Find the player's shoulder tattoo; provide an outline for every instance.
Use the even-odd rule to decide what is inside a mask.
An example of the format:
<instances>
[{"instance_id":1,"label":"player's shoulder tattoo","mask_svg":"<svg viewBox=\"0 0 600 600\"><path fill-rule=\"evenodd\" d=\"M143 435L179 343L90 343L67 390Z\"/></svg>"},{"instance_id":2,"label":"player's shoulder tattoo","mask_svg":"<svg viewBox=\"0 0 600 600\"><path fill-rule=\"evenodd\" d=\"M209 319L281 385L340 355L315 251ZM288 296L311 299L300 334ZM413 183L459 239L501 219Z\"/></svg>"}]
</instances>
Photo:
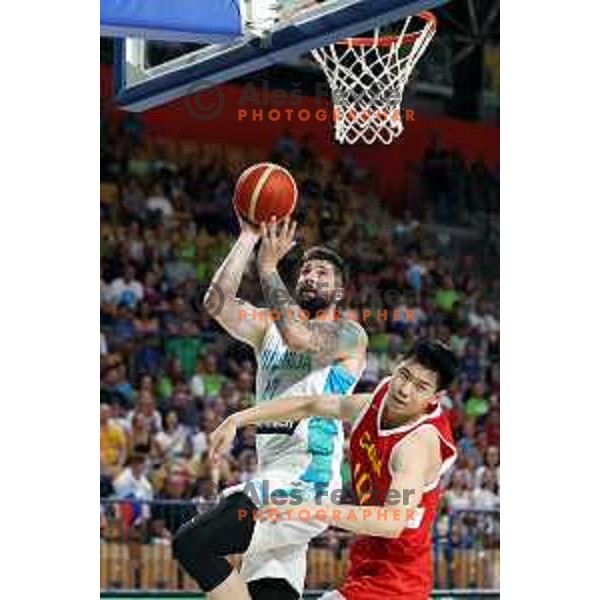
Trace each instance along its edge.
<instances>
[{"instance_id":1,"label":"player's shoulder tattoo","mask_svg":"<svg viewBox=\"0 0 600 600\"><path fill-rule=\"evenodd\" d=\"M360 349L366 347L368 340L367 334L361 325L356 321L344 319L337 320L312 320L307 324L311 332L311 337L314 347L323 352L330 354L336 354L349 353Z\"/></svg>"}]
</instances>

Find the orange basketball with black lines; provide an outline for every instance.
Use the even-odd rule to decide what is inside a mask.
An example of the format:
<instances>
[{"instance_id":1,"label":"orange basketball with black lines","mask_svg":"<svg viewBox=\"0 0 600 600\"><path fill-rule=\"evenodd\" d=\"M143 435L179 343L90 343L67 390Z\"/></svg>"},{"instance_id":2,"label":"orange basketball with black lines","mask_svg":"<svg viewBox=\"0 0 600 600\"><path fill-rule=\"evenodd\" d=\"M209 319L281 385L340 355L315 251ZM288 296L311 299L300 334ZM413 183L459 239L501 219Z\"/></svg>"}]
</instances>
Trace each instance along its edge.
<instances>
[{"instance_id":1,"label":"orange basketball with black lines","mask_svg":"<svg viewBox=\"0 0 600 600\"><path fill-rule=\"evenodd\" d=\"M292 213L296 205L298 194L296 183L290 172L277 164L264 162L251 166L244 171L239 178L236 185L233 202L236 209L243 217L252 223L257 224L270 221L273 216L279 221Z\"/></svg>"}]
</instances>

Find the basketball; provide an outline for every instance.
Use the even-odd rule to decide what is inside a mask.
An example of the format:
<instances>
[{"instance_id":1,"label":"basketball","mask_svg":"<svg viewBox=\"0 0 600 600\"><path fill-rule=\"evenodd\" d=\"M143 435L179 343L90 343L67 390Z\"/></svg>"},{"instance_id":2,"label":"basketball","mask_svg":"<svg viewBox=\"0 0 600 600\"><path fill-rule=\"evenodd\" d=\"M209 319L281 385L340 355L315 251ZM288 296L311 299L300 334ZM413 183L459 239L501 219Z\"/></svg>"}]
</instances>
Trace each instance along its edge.
<instances>
[{"instance_id":1,"label":"basketball","mask_svg":"<svg viewBox=\"0 0 600 600\"><path fill-rule=\"evenodd\" d=\"M273 216L279 221L292 213L296 205L298 193L296 183L291 174L284 168L273 163L263 162L254 165L246 169L239 178L236 185L233 202L236 209L243 217L252 223L257 224L269 221Z\"/></svg>"}]
</instances>

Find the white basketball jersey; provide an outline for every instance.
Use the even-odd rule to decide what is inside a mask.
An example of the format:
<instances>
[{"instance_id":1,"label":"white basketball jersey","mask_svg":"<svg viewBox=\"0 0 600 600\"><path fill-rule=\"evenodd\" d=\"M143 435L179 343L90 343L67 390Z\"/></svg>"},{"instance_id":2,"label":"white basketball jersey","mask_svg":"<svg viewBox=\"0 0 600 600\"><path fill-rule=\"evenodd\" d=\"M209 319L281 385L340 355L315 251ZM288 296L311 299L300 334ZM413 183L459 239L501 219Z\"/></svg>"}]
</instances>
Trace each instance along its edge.
<instances>
[{"instance_id":1,"label":"white basketball jersey","mask_svg":"<svg viewBox=\"0 0 600 600\"><path fill-rule=\"evenodd\" d=\"M270 490L262 489L263 498L281 489L288 493L299 490L304 498L312 501L322 489L324 502L328 499L327 489L331 492L342 487L340 470L344 437L342 425L339 420L313 416L299 421L288 421L258 425L256 438L259 472L255 480L235 487L232 491L243 490L250 494L248 483L255 487L270 485ZM360 376L354 376L337 361L322 362L312 353L293 352L287 348L275 324L270 322L257 356L257 373L256 402L262 403L286 396L351 393ZM257 522L250 547L244 557L241 573L246 582L268 577L286 579L302 596L306 571L306 555L309 541L327 529L327 524L320 520L298 521L283 520L276 523Z\"/></svg>"},{"instance_id":2,"label":"white basketball jersey","mask_svg":"<svg viewBox=\"0 0 600 600\"><path fill-rule=\"evenodd\" d=\"M313 416L302 420L262 424L257 427L257 451L260 475L264 479L276 481L303 482L314 488L323 484L340 488L340 468L344 438L342 425L339 420ZM312 353L291 351L284 342L276 325L272 322L268 327L257 356L257 385L256 402L261 403L287 396L351 393L359 378L349 372L337 361L322 362Z\"/></svg>"}]
</instances>

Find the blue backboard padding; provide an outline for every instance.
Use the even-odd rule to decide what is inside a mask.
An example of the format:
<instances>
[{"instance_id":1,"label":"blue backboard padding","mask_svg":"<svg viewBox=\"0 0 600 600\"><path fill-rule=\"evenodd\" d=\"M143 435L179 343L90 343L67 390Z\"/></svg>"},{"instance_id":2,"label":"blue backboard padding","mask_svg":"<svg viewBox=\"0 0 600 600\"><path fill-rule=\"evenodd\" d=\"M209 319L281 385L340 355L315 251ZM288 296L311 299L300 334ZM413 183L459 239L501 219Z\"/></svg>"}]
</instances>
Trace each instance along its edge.
<instances>
[{"instance_id":1,"label":"blue backboard padding","mask_svg":"<svg viewBox=\"0 0 600 600\"><path fill-rule=\"evenodd\" d=\"M126 85L124 67L125 61L124 44L118 44L116 54L116 102L123 108L134 111L146 110L185 95L192 85L195 93L208 86L207 83L217 84L295 57L316 47L332 43L339 39L367 31L378 25L444 4L449 0L358 0L343 3L337 11L325 12L317 18L298 22L277 30L273 34L270 47L265 48L256 43L235 43L198 62L192 63L154 78L131 85ZM193 84L199 81L204 83L199 88Z\"/></svg>"},{"instance_id":2,"label":"blue backboard padding","mask_svg":"<svg viewBox=\"0 0 600 600\"><path fill-rule=\"evenodd\" d=\"M230 39L243 34L243 26L239 3L244 0L101 0L101 34L118 37L140 37L159 40L192 41L205 41Z\"/></svg>"}]
</instances>

